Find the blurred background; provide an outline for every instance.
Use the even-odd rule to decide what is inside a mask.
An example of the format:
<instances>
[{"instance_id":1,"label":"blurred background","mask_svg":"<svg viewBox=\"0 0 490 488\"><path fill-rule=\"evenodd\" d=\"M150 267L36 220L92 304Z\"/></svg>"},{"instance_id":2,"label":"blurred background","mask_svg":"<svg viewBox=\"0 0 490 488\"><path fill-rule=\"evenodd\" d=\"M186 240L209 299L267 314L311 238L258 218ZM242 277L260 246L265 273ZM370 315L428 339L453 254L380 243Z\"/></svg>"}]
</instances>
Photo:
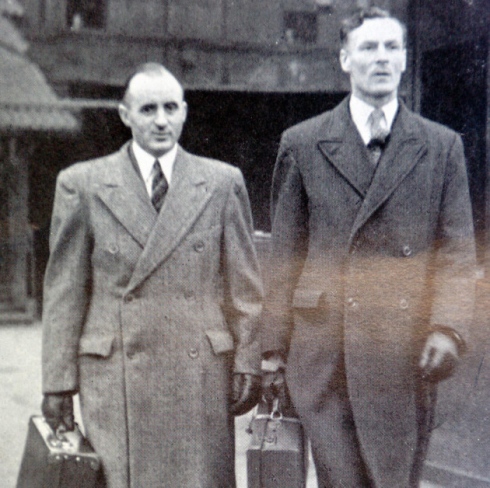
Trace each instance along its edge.
<instances>
[{"instance_id":1,"label":"blurred background","mask_svg":"<svg viewBox=\"0 0 490 488\"><path fill-rule=\"evenodd\" d=\"M441 416L433 438L425 478L442 486L490 487L489 377L486 355L490 340L489 302L490 156L490 2L484 0L219 0L0 0L0 337L0 466L2 479L11 480L16 470L29 414L37 413L40 400L39 355L42 279L48 255L48 234L57 172L75 162L115 151L129 136L116 111L127 75L136 64L148 61L162 62L183 82L190 111L181 143L189 151L227 161L243 169L250 195L260 256L266 267L270 226L268 200L273 166L281 132L290 125L335 106L347 93L350 85L338 66L339 22L356 8L376 5L387 9L408 25L408 65L400 95L411 109L455 129L463 136L478 243L479 273L479 299L471 351L456 381L442 387L441 402L453 412Z\"/></svg>"}]
</instances>

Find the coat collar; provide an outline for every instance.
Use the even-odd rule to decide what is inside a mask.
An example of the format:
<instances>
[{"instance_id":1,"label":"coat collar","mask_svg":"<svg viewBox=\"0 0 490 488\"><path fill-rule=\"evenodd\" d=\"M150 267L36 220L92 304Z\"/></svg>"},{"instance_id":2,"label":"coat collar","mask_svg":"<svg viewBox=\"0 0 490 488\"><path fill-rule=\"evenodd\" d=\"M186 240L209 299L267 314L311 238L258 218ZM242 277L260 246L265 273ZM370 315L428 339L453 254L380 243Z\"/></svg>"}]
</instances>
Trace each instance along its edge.
<instances>
[{"instance_id":1,"label":"coat collar","mask_svg":"<svg viewBox=\"0 0 490 488\"><path fill-rule=\"evenodd\" d=\"M150 200L136 163L132 158L129 141L116 153L110 156L103 162L102 173L99 178L97 195L143 249L157 218L157 213L151 204Z\"/></svg>"},{"instance_id":2,"label":"coat collar","mask_svg":"<svg viewBox=\"0 0 490 488\"><path fill-rule=\"evenodd\" d=\"M172 181L162 207L140 257L128 286L129 289L136 287L160 265L174 250L189 231L192 226L202 213L211 198L214 189L212 176L207 173L206 169L196 161L196 157L189 154L179 147L173 170Z\"/></svg>"},{"instance_id":3,"label":"coat collar","mask_svg":"<svg viewBox=\"0 0 490 488\"><path fill-rule=\"evenodd\" d=\"M162 208L158 214L152 206L143 181L137 173L131 160L128 143L116 155L117 165L109 164L100 185L99 196L109 209L143 249L128 286L132 289L139 284L160 264L167 258L186 234L204 209L212 195L212 181L204 166L196 163L196 158L179 147L174 166L172 180Z\"/></svg>"},{"instance_id":4,"label":"coat collar","mask_svg":"<svg viewBox=\"0 0 490 488\"><path fill-rule=\"evenodd\" d=\"M336 168L361 196L365 197L373 176L373 170L366 162L366 151L361 137L350 115L349 108L349 98L345 98L343 102L330 113L330 117L326 118L322 126L318 135L319 139L318 145L320 150L324 155Z\"/></svg>"},{"instance_id":5,"label":"coat collar","mask_svg":"<svg viewBox=\"0 0 490 488\"><path fill-rule=\"evenodd\" d=\"M357 130L350 117L347 97L337 108L332 111L330 118L326 119L319 137L319 148L324 155L363 198L363 202L354 223L351 238L355 235L359 229L370 217L390 196L404 179L420 161L427 151L427 141L417 116L407 109L401 101L398 113L392 127L390 140L373 174L373 168L368 164L367 151Z\"/></svg>"}]
</instances>

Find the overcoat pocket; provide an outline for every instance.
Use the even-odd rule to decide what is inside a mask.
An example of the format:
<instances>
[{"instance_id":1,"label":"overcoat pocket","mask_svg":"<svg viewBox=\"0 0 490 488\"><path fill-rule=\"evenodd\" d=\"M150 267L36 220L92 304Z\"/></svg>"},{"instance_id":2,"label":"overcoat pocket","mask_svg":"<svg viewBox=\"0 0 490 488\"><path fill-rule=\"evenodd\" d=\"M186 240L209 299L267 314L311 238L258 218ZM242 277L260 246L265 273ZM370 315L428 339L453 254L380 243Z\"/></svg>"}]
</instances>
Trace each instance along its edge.
<instances>
[{"instance_id":1,"label":"overcoat pocket","mask_svg":"<svg viewBox=\"0 0 490 488\"><path fill-rule=\"evenodd\" d=\"M92 335L88 336L82 336L80 340L79 347L79 355L91 355L100 356L106 358L110 356L113 349L114 337L107 335Z\"/></svg>"},{"instance_id":2,"label":"overcoat pocket","mask_svg":"<svg viewBox=\"0 0 490 488\"><path fill-rule=\"evenodd\" d=\"M217 355L233 351L234 349L234 343L233 336L229 332L221 330L212 329L204 331L209 340L214 353Z\"/></svg>"},{"instance_id":3,"label":"overcoat pocket","mask_svg":"<svg viewBox=\"0 0 490 488\"><path fill-rule=\"evenodd\" d=\"M322 299L324 294L323 290L297 289L296 289L293 296L292 303L292 308L318 308L323 301Z\"/></svg>"}]
</instances>

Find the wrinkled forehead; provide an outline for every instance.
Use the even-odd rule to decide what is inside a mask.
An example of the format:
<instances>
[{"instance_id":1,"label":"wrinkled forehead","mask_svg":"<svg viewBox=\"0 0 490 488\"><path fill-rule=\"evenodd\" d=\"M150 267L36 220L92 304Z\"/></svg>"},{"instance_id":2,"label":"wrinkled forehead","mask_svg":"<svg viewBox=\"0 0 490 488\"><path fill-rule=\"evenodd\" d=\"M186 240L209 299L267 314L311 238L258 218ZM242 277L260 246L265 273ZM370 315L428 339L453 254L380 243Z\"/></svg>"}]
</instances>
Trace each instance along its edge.
<instances>
[{"instance_id":1,"label":"wrinkled forehead","mask_svg":"<svg viewBox=\"0 0 490 488\"><path fill-rule=\"evenodd\" d=\"M365 19L363 23L358 27L349 32L347 40L347 46L353 47L365 42L381 43L391 42L391 41L400 43L404 46L405 42L405 33L402 25L396 18L375 18L371 19Z\"/></svg>"},{"instance_id":2,"label":"wrinkled forehead","mask_svg":"<svg viewBox=\"0 0 490 488\"><path fill-rule=\"evenodd\" d=\"M129 84L125 99L126 103L148 101L152 100L157 101L164 99L171 100L181 103L184 98L184 92L183 88L176 78L172 74L162 71L163 72L139 73L133 77Z\"/></svg>"}]
</instances>

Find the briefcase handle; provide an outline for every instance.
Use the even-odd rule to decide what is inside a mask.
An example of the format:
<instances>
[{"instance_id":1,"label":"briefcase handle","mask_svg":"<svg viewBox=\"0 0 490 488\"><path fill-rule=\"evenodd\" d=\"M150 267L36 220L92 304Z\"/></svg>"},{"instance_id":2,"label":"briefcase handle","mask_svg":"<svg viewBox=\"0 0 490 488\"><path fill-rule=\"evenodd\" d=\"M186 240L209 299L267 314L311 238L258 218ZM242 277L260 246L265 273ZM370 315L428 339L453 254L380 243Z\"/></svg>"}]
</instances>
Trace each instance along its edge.
<instances>
[{"instance_id":1,"label":"briefcase handle","mask_svg":"<svg viewBox=\"0 0 490 488\"><path fill-rule=\"evenodd\" d=\"M272 420L281 420L283 419L283 415L279 408L279 399L280 398L276 397L273 400L272 411L271 409L270 418Z\"/></svg>"},{"instance_id":2,"label":"briefcase handle","mask_svg":"<svg viewBox=\"0 0 490 488\"><path fill-rule=\"evenodd\" d=\"M261 420L272 420L277 422L281 421L285 421L295 423L301 423L299 419L294 417L284 417L282 412L280 411L279 404L279 398L275 397L273 401L271 412L267 414L257 414L253 415L251 423L254 419ZM249 433L252 431L249 425ZM265 397L263 400L265 404L266 402Z\"/></svg>"},{"instance_id":3,"label":"briefcase handle","mask_svg":"<svg viewBox=\"0 0 490 488\"><path fill-rule=\"evenodd\" d=\"M47 437L47 441L51 447L57 448L67 452L78 452L82 443L83 439L82 435L79 429L78 424L75 424L75 429L72 431L67 431L65 427L63 426L58 427L55 432L51 429L43 417L43 421L50 431L50 433Z\"/></svg>"}]
</instances>

